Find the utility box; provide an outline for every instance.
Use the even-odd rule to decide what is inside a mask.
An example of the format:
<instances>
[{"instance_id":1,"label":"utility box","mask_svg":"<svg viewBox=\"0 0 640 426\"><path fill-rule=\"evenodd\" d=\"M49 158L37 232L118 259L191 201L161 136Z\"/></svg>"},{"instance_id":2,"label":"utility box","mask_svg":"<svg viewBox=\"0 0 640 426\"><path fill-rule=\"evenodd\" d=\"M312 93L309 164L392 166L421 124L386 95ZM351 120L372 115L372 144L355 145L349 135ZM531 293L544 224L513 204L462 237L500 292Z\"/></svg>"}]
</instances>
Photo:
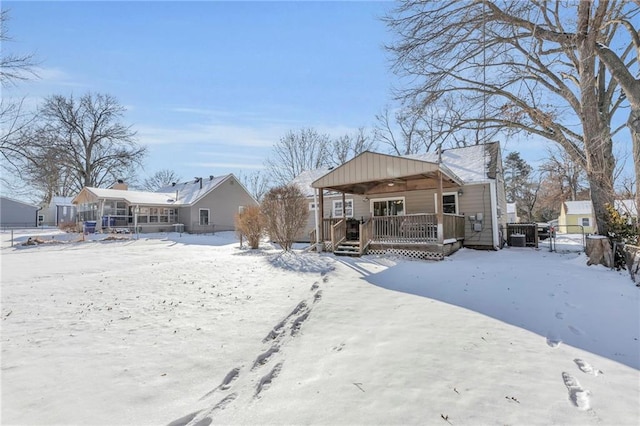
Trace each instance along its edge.
<instances>
[{"instance_id":1,"label":"utility box","mask_svg":"<svg viewBox=\"0 0 640 426\"><path fill-rule=\"evenodd\" d=\"M526 235L524 234L511 234L510 239L510 245L513 247L526 247Z\"/></svg>"}]
</instances>

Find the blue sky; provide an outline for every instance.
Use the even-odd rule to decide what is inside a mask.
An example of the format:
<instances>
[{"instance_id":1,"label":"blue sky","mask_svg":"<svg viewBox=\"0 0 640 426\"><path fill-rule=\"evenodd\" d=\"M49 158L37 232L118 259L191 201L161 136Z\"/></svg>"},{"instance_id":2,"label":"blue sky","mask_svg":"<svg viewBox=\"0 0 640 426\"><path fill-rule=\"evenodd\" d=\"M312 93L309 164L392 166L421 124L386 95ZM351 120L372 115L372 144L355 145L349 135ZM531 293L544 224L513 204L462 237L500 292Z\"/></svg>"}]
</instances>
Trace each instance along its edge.
<instances>
[{"instance_id":1,"label":"blue sky","mask_svg":"<svg viewBox=\"0 0 640 426\"><path fill-rule=\"evenodd\" d=\"M389 58L382 46L392 38L379 18L394 5L390 2L309 2L305 1L283 2L176 2L161 1L145 2L53 2L3 1L2 8L11 11L7 30L13 41L2 46L5 51L34 52L40 63L40 79L22 83L3 91L3 97L25 97L27 106L34 108L47 96L55 94L80 96L88 92L109 93L128 109L123 120L138 132L138 141L150 148L144 170L140 170L141 179L161 169L174 169L185 181L195 176L247 173L261 169L273 145L290 130L311 127L335 137L355 131L358 127L373 128L376 115L393 102L391 89L398 82L389 69ZM524 159L535 167L547 156L548 142L518 137L501 142L504 156L511 151L519 151Z\"/></svg>"},{"instance_id":2,"label":"blue sky","mask_svg":"<svg viewBox=\"0 0 640 426\"><path fill-rule=\"evenodd\" d=\"M390 102L393 79L383 47L389 35L379 18L393 5L388 2L24 2L4 1L2 7L10 10L9 33L13 40L5 47L22 52L34 52L41 63L40 78L4 91L11 96L26 96L28 106L35 106L46 96L54 94L81 95L89 91L112 94L127 108L124 121L138 131L139 141L151 149L144 172L150 174L161 168L173 169L185 179L203 175L248 172L260 168L272 145L289 130L309 127L338 136L362 126L371 127L377 114Z\"/></svg>"}]
</instances>

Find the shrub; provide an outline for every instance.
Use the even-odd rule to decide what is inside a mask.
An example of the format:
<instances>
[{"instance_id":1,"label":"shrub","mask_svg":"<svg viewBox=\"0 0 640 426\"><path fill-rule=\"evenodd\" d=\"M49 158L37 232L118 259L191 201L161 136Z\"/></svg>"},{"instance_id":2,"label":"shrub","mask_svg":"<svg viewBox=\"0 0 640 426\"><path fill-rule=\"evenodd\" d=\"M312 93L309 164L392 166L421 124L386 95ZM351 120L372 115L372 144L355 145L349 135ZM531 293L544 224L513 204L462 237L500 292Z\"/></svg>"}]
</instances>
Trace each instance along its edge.
<instances>
[{"instance_id":1,"label":"shrub","mask_svg":"<svg viewBox=\"0 0 640 426\"><path fill-rule=\"evenodd\" d=\"M261 208L257 206L244 207L246 208L240 213L236 214L235 220L236 230L240 237L246 238L251 249L256 249L259 247L259 243L264 233L264 227L265 221L260 209Z\"/></svg>"},{"instance_id":2,"label":"shrub","mask_svg":"<svg viewBox=\"0 0 640 426\"><path fill-rule=\"evenodd\" d=\"M302 232L305 229L308 218L308 204L307 200L300 190L298 186L292 185L288 185L271 189L264 197L261 207L263 213L266 221L266 229L271 239L279 244L284 251L289 251L296 239Z\"/></svg>"},{"instance_id":3,"label":"shrub","mask_svg":"<svg viewBox=\"0 0 640 426\"><path fill-rule=\"evenodd\" d=\"M617 269L624 269L626 265L627 261L623 248L624 244L638 245L638 233L633 219L627 214L621 214L610 204L605 205L607 215L606 220L609 231L608 236L614 250L614 264Z\"/></svg>"}]
</instances>

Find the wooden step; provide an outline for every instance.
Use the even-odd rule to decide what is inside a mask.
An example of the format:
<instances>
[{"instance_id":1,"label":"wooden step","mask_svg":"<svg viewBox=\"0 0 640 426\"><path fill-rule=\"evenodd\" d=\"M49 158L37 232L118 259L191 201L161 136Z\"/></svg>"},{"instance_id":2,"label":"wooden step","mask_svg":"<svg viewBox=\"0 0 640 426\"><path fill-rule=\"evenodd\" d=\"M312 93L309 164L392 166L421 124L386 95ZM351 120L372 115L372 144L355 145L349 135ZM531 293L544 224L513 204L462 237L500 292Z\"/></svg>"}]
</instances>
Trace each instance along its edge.
<instances>
[{"instance_id":1,"label":"wooden step","mask_svg":"<svg viewBox=\"0 0 640 426\"><path fill-rule=\"evenodd\" d=\"M334 255L343 256L353 256L360 257L360 246L359 242L347 241L339 244L334 251Z\"/></svg>"}]
</instances>

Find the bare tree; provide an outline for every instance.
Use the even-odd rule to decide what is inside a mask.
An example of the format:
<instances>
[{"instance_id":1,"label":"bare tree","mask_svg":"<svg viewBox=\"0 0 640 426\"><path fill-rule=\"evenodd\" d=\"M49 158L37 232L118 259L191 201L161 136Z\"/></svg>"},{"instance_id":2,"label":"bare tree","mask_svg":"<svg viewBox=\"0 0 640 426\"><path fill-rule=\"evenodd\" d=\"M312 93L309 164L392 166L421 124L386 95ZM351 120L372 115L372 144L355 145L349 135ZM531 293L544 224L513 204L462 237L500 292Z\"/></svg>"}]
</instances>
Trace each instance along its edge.
<instances>
[{"instance_id":1,"label":"bare tree","mask_svg":"<svg viewBox=\"0 0 640 426\"><path fill-rule=\"evenodd\" d=\"M265 196L261 205L261 209L266 221L266 229L272 241L278 243L284 251L289 251L296 240L300 235L301 230L305 228L308 218L308 201L297 185L287 185L271 189Z\"/></svg>"},{"instance_id":2,"label":"bare tree","mask_svg":"<svg viewBox=\"0 0 640 426\"><path fill-rule=\"evenodd\" d=\"M173 183L177 183L182 179L174 170L166 169L160 169L153 174L149 177L145 178L141 186L141 189L153 192L158 190Z\"/></svg>"},{"instance_id":3,"label":"bare tree","mask_svg":"<svg viewBox=\"0 0 640 426\"><path fill-rule=\"evenodd\" d=\"M275 144L272 155L266 160L265 164L271 179L277 185L285 185L297 176L304 171L317 169L330 163L330 136L326 134L320 134L316 130L309 128L305 128L297 131L290 131Z\"/></svg>"},{"instance_id":4,"label":"bare tree","mask_svg":"<svg viewBox=\"0 0 640 426\"><path fill-rule=\"evenodd\" d=\"M37 119L21 137L21 146L35 169L49 170L47 165L54 151L57 166L65 177L65 191L76 193L85 186L102 187L119 179L131 176L133 167L139 165L146 154L146 147L139 146L135 141L135 132L121 122L125 110L113 96L102 94L87 94L78 99L57 95L47 98L38 115ZM43 177L31 174L32 181Z\"/></svg>"},{"instance_id":5,"label":"bare tree","mask_svg":"<svg viewBox=\"0 0 640 426\"><path fill-rule=\"evenodd\" d=\"M4 46L0 55L0 81L3 86L14 84L18 81L37 77L35 70L36 62L33 54L26 54L10 53L5 44L6 42L11 41L11 37L9 36L7 24L10 18L8 10L0 10L0 42Z\"/></svg>"},{"instance_id":6,"label":"bare tree","mask_svg":"<svg viewBox=\"0 0 640 426\"><path fill-rule=\"evenodd\" d=\"M346 134L336 139L332 143L332 155L331 157L332 165L338 166L344 163L365 151L371 151L376 149L376 142L366 130L362 127L352 134Z\"/></svg>"},{"instance_id":7,"label":"bare tree","mask_svg":"<svg viewBox=\"0 0 640 426\"><path fill-rule=\"evenodd\" d=\"M255 171L249 174L245 174L241 172L238 175L238 180L244 185L247 190L254 198L256 200L260 202L265 194L269 189L270 185L269 176L265 172L261 171Z\"/></svg>"},{"instance_id":8,"label":"bare tree","mask_svg":"<svg viewBox=\"0 0 640 426\"><path fill-rule=\"evenodd\" d=\"M540 136L556 143L564 149L576 163L586 170L599 229L606 234L606 204L613 199L613 171L616 163L612 150L612 138L618 130L611 127L613 116L628 102L616 80L611 78L597 54L598 46L608 46L615 41L618 26L615 22L637 17L638 6L628 0L595 2L588 0L578 2L512 1L497 3L490 0L440 2L403 1L385 20L389 27L399 35L398 41L388 47L395 56L394 71L411 78L412 84L400 93L405 102L419 108L436 103L444 96L454 93L464 99L464 112L452 129L464 128L473 122L485 130L502 129ZM630 57L632 50L623 48L619 57L627 66L636 62Z\"/></svg>"},{"instance_id":9,"label":"bare tree","mask_svg":"<svg viewBox=\"0 0 640 426\"><path fill-rule=\"evenodd\" d=\"M588 186L584 170L572 160L572 158L564 151L556 147L547 151L548 154L547 159L540 167L540 171L543 172L550 183L551 188L554 188L553 192L561 202L569 200L574 201L578 199L579 194L584 193L585 187Z\"/></svg>"}]
</instances>

